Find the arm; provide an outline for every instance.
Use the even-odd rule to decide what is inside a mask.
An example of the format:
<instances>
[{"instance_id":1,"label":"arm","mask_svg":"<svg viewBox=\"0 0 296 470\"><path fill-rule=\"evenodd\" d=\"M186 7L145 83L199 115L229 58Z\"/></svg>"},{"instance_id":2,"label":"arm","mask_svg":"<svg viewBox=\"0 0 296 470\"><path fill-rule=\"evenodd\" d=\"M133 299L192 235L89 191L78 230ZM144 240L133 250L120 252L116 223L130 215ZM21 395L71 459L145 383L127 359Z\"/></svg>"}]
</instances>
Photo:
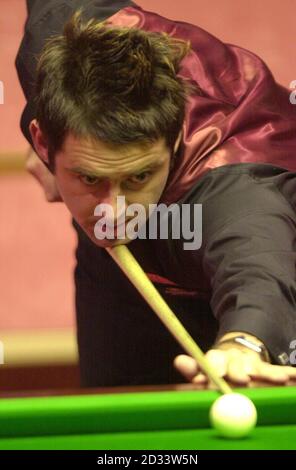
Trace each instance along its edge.
<instances>
[{"instance_id":1,"label":"arm","mask_svg":"<svg viewBox=\"0 0 296 470\"><path fill-rule=\"evenodd\" d=\"M203 205L204 221L203 269L212 287L211 308L219 323L219 331L216 343L207 355L220 372L232 380L245 384L251 379L257 378L277 382L284 382L296 375L295 369L288 367L291 341L296 338L296 277L295 270L296 216L295 211L270 178L260 182L241 175L234 175L237 181L231 181L230 190L224 183L223 192L219 193L219 181L215 182L215 197ZM219 342L241 334L247 335L253 342L263 343L269 352L272 365L262 361L259 354L230 341L219 346ZM192 380L199 372L195 365L183 356L176 358L175 366ZM200 373L194 381L205 380ZM287 366L277 366L286 362Z\"/></svg>"}]
</instances>

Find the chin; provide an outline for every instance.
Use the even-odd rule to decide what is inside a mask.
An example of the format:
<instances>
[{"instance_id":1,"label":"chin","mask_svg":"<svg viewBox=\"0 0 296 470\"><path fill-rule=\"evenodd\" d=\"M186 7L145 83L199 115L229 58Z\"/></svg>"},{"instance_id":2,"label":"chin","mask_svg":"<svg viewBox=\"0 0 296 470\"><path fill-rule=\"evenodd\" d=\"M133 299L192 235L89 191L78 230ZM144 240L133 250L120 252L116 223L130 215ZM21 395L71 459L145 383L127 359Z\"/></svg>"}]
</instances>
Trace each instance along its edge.
<instances>
[{"instance_id":1,"label":"chin","mask_svg":"<svg viewBox=\"0 0 296 470\"><path fill-rule=\"evenodd\" d=\"M80 226L91 241L97 246L103 248L111 247L121 245L126 245L133 241L134 238L124 237L126 238L121 239L113 238L109 238L99 239L95 237L93 224L79 224Z\"/></svg>"},{"instance_id":2,"label":"chin","mask_svg":"<svg viewBox=\"0 0 296 470\"><path fill-rule=\"evenodd\" d=\"M87 234L89 237L95 244L96 245L102 248L113 247L113 246L124 245L128 244L133 240L128 238L122 239L107 239L100 240L95 237L94 234L90 234L89 231Z\"/></svg>"},{"instance_id":3,"label":"chin","mask_svg":"<svg viewBox=\"0 0 296 470\"><path fill-rule=\"evenodd\" d=\"M118 246L121 245L125 245L129 244L132 240L128 239L120 240L98 240L94 239L96 240L96 245L103 248L110 247Z\"/></svg>"}]
</instances>

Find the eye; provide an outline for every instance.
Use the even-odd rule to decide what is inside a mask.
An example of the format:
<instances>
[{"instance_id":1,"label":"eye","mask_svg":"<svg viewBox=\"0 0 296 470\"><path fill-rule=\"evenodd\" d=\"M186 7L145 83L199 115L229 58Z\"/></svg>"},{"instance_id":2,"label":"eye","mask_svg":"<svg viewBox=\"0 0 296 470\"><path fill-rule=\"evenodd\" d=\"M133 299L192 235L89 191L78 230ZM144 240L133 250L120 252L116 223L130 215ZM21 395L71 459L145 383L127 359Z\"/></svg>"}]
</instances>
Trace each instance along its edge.
<instances>
[{"instance_id":1,"label":"eye","mask_svg":"<svg viewBox=\"0 0 296 470\"><path fill-rule=\"evenodd\" d=\"M94 176L86 175L81 175L80 178L83 183L87 185L95 185L99 180L100 179Z\"/></svg>"},{"instance_id":2,"label":"eye","mask_svg":"<svg viewBox=\"0 0 296 470\"><path fill-rule=\"evenodd\" d=\"M128 177L128 182L132 183L141 184L146 183L150 177L152 173L151 171L145 171L135 175L134 175L129 178Z\"/></svg>"}]
</instances>

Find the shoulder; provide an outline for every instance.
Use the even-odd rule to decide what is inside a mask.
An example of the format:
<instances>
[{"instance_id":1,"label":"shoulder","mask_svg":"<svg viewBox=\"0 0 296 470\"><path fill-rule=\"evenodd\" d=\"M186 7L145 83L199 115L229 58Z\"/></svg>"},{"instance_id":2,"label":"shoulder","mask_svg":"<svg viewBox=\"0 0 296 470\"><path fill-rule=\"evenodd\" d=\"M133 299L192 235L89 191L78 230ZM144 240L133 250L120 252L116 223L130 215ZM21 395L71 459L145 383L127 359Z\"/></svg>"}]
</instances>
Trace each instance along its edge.
<instances>
[{"instance_id":1,"label":"shoulder","mask_svg":"<svg viewBox=\"0 0 296 470\"><path fill-rule=\"evenodd\" d=\"M67 1L61 0L48 0L45 2L42 0L36 0L33 4L28 13L25 29L27 31L32 31L38 28L42 25L47 30L55 24L57 24L66 19L67 13L71 13L77 5L77 1L74 1L72 6ZM50 24L46 23L50 19Z\"/></svg>"},{"instance_id":2,"label":"shoulder","mask_svg":"<svg viewBox=\"0 0 296 470\"><path fill-rule=\"evenodd\" d=\"M210 171L197 182L179 203L186 203L191 205L202 204L203 226L215 231L222 227L235 221L243 220L245 217L254 216L260 217L265 214L285 214L295 220L296 204L296 174L280 167L266 164L245 164L225 165Z\"/></svg>"},{"instance_id":3,"label":"shoulder","mask_svg":"<svg viewBox=\"0 0 296 470\"><path fill-rule=\"evenodd\" d=\"M209 202L214 199L221 198L228 198L236 193L238 197L243 198L248 194L249 197L267 192L280 192L289 197L293 191L286 191L287 184L296 190L296 172L291 172L281 167L273 165L260 163L256 164L252 163L241 163L235 164L224 165L209 171L201 178L197 181L182 199L182 202L194 202L198 200L205 202Z\"/></svg>"},{"instance_id":4,"label":"shoulder","mask_svg":"<svg viewBox=\"0 0 296 470\"><path fill-rule=\"evenodd\" d=\"M35 0L30 9L29 12L26 24L26 29L30 30L40 28L42 24L49 33L59 33L56 29L57 26L63 26L63 25L75 11L82 7L83 10L83 15L85 19L96 18L102 21L108 18L121 9L133 4L130 0L113 0L111 3L110 0L47 0L45 3L44 0Z\"/></svg>"}]
</instances>

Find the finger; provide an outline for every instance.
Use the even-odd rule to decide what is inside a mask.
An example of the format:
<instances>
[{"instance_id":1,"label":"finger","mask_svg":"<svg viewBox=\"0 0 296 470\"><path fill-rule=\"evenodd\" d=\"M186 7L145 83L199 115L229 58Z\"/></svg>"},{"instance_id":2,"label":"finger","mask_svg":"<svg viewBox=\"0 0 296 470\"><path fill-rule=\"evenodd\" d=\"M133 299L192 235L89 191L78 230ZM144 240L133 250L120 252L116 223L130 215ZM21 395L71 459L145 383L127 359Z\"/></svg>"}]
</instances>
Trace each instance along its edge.
<instances>
[{"instance_id":1,"label":"finger","mask_svg":"<svg viewBox=\"0 0 296 470\"><path fill-rule=\"evenodd\" d=\"M208 377L206 375L202 373L199 373L193 377L191 381L195 384L204 384L208 383Z\"/></svg>"},{"instance_id":2,"label":"finger","mask_svg":"<svg viewBox=\"0 0 296 470\"><path fill-rule=\"evenodd\" d=\"M251 373L256 371L252 362L252 359L243 353L236 350L235 353L231 353L231 351L226 351L229 353L228 356L229 357L228 362L227 377L233 382L242 385L246 385L251 381L250 376Z\"/></svg>"},{"instance_id":3,"label":"finger","mask_svg":"<svg viewBox=\"0 0 296 470\"><path fill-rule=\"evenodd\" d=\"M283 368L281 369L284 369L285 373L289 376L290 379L295 380L296 378L296 369L295 367L287 366L278 366Z\"/></svg>"},{"instance_id":4,"label":"finger","mask_svg":"<svg viewBox=\"0 0 296 470\"><path fill-rule=\"evenodd\" d=\"M26 170L31 173L34 174L37 172L39 172L42 167L41 165L42 165L38 157L34 156L30 156L27 160L25 164Z\"/></svg>"},{"instance_id":5,"label":"finger","mask_svg":"<svg viewBox=\"0 0 296 470\"><path fill-rule=\"evenodd\" d=\"M219 377L222 377L226 375L227 369L227 357L226 352L221 350L215 349L211 349L205 355L207 359L215 370Z\"/></svg>"},{"instance_id":6,"label":"finger","mask_svg":"<svg viewBox=\"0 0 296 470\"><path fill-rule=\"evenodd\" d=\"M196 376L199 370L199 368L196 362L192 357L185 355L178 355L174 360L174 366L187 380L191 382L194 376Z\"/></svg>"},{"instance_id":7,"label":"finger","mask_svg":"<svg viewBox=\"0 0 296 470\"><path fill-rule=\"evenodd\" d=\"M29 173L35 178L42 187L44 186L44 180L42 172L37 168L35 167L28 168L28 165L26 168Z\"/></svg>"},{"instance_id":8,"label":"finger","mask_svg":"<svg viewBox=\"0 0 296 470\"><path fill-rule=\"evenodd\" d=\"M52 192L48 191L45 191L45 197L48 203L49 202L55 202L59 199L57 199L57 195Z\"/></svg>"},{"instance_id":9,"label":"finger","mask_svg":"<svg viewBox=\"0 0 296 470\"><path fill-rule=\"evenodd\" d=\"M59 192L55 183L51 182L51 183L44 187L45 196L48 202L52 202L61 201L61 197Z\"/></svg>"},{"instance_id":10,"label":"finger","mask_svg":"<svg viewBox=\"0 0 296 470\"><path fill-rule=\"evenodd\" d=\"M208 351L205 355L212 368L214 368L219 377L223 377L225 374L227 370L227 361L225 356L225 352L223 351L213 349ZM197 375L192 378L192 382L195 384L202 384L210 382L208 377L205 373L201 372L200 371Z\"/></svg>"},{"instance_id":11,"label":"finger","mask_svg":"<svg viewBox=\"0 0 296 470\"><path fill-rule=\"evenodd\" d=\"M258 364L257 369L258 373L252 377L254 378L258 378L262 380L268 381L273 383L282 384L286 383L289 379L289 376L285 371L283 366L278 366L267 363L261 362L259 363Z\"/></svg>"}]
</instances>

